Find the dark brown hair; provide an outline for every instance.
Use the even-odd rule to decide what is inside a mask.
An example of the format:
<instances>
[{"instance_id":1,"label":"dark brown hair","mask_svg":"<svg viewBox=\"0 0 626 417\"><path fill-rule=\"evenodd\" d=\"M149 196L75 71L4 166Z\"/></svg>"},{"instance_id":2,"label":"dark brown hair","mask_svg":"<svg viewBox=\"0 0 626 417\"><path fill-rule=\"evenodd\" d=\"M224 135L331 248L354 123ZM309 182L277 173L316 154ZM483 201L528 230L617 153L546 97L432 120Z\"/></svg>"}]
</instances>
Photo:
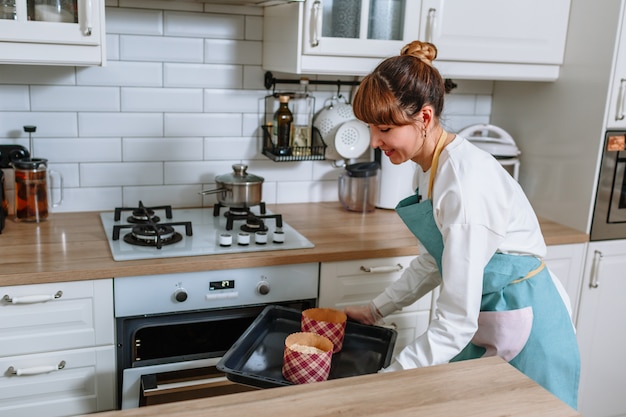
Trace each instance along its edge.
<instances>
[{"instance_id":1,"label":"dark brown hair","mask_svg":"<svg viewBox=\"0 0 626 417\"><path fill-rule=\"evenodd\" d=\"M383 125L400 126L415 123L413 118L426 104L433 105L435 117L439 117L443 109L444 97L446 90L445 83L437 69L432 66L432 61L437 57L437 48L429 42L413 41L402 49L401 54L387 59L378 65L374 71L362 80L352 103L355 116L366 123L376 125Z\"/></svg>"}]
</instances>

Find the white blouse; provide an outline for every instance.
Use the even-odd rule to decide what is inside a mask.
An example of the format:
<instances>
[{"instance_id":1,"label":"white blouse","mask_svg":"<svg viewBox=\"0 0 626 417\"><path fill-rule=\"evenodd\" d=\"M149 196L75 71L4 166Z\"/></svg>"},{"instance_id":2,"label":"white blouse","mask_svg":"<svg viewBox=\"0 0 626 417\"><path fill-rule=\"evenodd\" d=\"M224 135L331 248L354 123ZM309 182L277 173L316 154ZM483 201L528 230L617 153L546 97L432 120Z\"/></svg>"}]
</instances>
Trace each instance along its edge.
<instances>
[{"instance_id":1,"label":"white blouse","mask_svg":"<svg viewBox=\"0 0 626 417\"><path fill-rule=\"evenodd\" d=\"M467 140L458 136L442 150L435 178L432 198L434 218L443 238L442 268L445 274L441 276L434 259L418 241L419 254L399 279L372 301L384 316L412 303L438 286L440 290L434 316L426 332L401 351L387 370L405 369L447 363L469 343L477 329L477 322L481 304L483 273L485 266L495 252L535 256L543 259L546 253L546 247L536 215L521 187L493 156L479 149ZM419 192L423 200L427 199L430 170L420 177ZM569 302L560 283L555 282L567 306Z\"/></svg>"}]
</instances>

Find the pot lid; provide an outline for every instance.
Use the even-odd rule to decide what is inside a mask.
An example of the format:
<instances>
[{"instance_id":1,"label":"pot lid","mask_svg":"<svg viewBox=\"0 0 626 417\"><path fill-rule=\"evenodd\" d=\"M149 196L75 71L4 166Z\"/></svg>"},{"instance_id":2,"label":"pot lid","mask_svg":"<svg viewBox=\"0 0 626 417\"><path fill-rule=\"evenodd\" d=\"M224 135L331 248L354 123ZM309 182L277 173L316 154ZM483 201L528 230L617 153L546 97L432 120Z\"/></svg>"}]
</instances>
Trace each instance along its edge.
<instances>
[{"instance_id":1,"label":"pot lid","mask_svg":"<svg viewBox=\"0 0 626 417\"><path fill-rule=\"evenodd\" d=\"M345 168L349 177L368 177L377 175L379 167L378 162L364 162L362 163L358 163L347 165Z\"/></svg>"},{"instance_id":2,"label":"pot lid","mask_svg":"<svg viewBox=\"0 0 626 417\"><path fill-rule=\"evenodd\" d=\"M248 166L245 164L233 164L232 167L234 172L232 173L216 176L216 181L227 184L241 184L262 183L264 180L264 178L253 174L246 173Z\"/></svg>"},{"instance_id":3,"label":"pot lid","mask_svg":"<svg viewBox=\"0 0 626 417\"><path fill-rule=\"evenodd\" d=\"M520 155L520 151L510 134L500 127L489 124L477 124L465 128L458 132L459 135L465 137L476 146L485 151L498 158L515 158Z\"/></svg>"}]
</instances>

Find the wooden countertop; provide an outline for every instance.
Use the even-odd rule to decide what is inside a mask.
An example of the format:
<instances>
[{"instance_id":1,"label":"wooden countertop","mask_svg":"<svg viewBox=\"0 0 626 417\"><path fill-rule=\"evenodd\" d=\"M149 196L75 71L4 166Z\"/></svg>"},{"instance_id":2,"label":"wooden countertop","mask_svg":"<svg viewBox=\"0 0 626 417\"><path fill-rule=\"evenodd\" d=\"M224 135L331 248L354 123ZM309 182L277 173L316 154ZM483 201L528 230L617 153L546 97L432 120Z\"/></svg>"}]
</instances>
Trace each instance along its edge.
<instances>
[{"instance_id":1,"label":"wooden countertop","mask_svg":"<svg viewBox=\"0 0 626 417\"><path fill-rule=\"evenodd\" d=\"M112 258L106 236L110 232L104 230L97 212L61 213L52 214L47 221L38 224L28 223L17 223L9 219L0 237L0 286L69 281L178 272L186 272L314 262L325 262L412 255L417 255L416 240L393 210L378 209L370 213L346 212L337 201L321 203L267 205L269 209L284 216L284 220L315 244L315 248L235 254L201 256L116 262ZM587 242L588 234L542 219L541 224L547 245Z\"/></svg>"},{"instance_id":2,"label":"wooden countertop","mask_svg":"<svg viewBox=\"0 0 626 417\"><path fill-rule=\"evenodd\" d=\"M368 416L412 416L447 417L451 416L480 417L522 416L533 417L557 416L562 417L581 415L497 356L425 368L339 379L319 383L270 389L133 409L92 414L93 417L139 417L158 416L163 417L246 416L295 416L299 417L324 416L363 417Z\"/></svg>"}]
</instances>

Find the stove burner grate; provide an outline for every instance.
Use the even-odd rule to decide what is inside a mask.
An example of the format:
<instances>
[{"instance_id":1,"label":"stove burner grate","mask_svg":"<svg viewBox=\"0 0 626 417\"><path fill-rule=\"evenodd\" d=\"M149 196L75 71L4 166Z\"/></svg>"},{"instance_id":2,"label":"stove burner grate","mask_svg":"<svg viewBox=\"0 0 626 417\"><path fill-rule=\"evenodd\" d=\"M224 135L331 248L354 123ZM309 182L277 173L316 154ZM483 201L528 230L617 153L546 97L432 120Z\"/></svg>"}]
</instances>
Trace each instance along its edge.
<instances>
[{"instance_id":1,"label":"stove burner grate","mask_svg":"<svg viewBox=\"0 0 626 417\"><path fill-rule=\"evenodd\" d=\"M192 237L192 225L190 221L181 222L158 223L160 218L154 215L154 210L165 210L165 214L168 219L172 219L172 210L171 206L145 207L140 200L138 208L115 208L114 221L120 221L122 211L132 211L133 215L127 219L130 224L120 225L113 225L113 231L112 240L119 240L121 229L132 228L132 231L124 236L124 241L133 245L155 247L160 250L163 245L170 245L181 241L183 237L181 233L176 232L173 226L185 226L185 234Z\"/></svg>"},{"instance_id":2,"label":"stove burner grate","mask_svg":"<svg viewBox=\"0 0 626 417\"><path fill-rule=\"evenodd\" d=\"M182 236L180 233L176 232L174 228L168 224L146 225L141 225L133 226L132 231L124 236L124 241L130 244L142 246L155 246L173 244L182 241Z\"/></svg>"}]
</instances>

